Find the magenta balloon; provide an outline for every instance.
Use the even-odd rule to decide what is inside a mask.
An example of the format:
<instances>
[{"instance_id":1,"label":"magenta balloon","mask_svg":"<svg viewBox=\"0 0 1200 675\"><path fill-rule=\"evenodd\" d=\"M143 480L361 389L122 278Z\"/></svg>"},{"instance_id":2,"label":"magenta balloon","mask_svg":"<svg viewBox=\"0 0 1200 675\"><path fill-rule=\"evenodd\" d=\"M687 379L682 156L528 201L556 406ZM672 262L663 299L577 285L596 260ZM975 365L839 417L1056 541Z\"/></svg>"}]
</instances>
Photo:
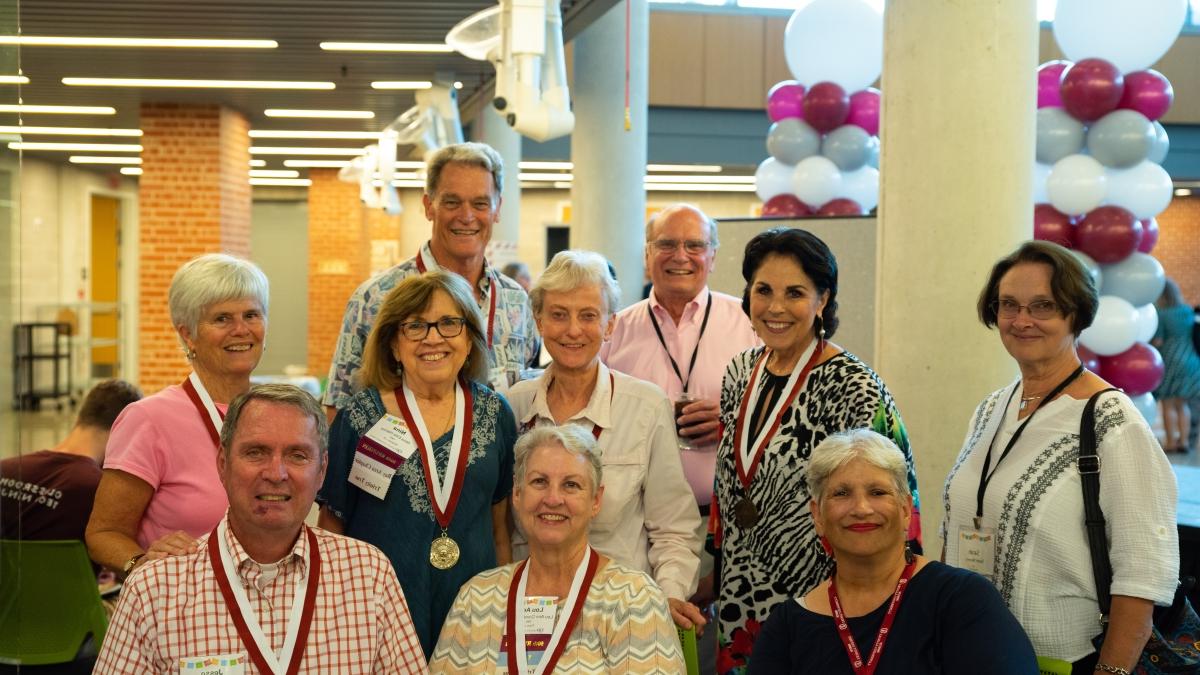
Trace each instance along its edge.
<instances>
[{"instance_id":1,"label":"magenta balloon","mask_svg":"<svg viewBox=\"0 0 1200 675\"><path fill-rule=\"evenodd\" d=\"M1124 91L1118 105L1119 108L1129 109L1139 112L1152 121L1157 120L1165 114L1172 104L1174 97L1173 88L1165 76L1151 69L1129 73L1124 76Z\"/></svg>"},{"instance_id":2,"label":"magenta balloon","mask_svg":"<svg viewBox=\"0 0 1200 675\"><path fill-rule=\"evenodd\" d=\"M1068 248L1074 248L1074 235L1075 225L1070 216L1062 213L1049 204L1036 204L1034 211L1034 239L1056 243Z\"/></svg>"},{"instance_id":3,"label":"magenta balloon","mask_svg":"<svg viewBox=\"0 0 1200 675\"><path fill-rule=\"evenodd\" d=\"M1094 373L1099 373L1100 367L1100 357L1090 350L1082 345L1077 343L1076 347L1077 353L1081 363L1085 368Z\"/></svg>"},{"instance_id":4,"label":"magenta balloon","mask_svg":"<svg viewBox=\"0 0 1200 675\"><path fill-rule=\"evenodd\" d=\"M1060 60L1053 60L1040 65L1037 72L1037 105L1039 109L1045 107L1062 107L1062 102L1059 91L1063 71L1071 65L1070 61Z\"/></svg>"},{"instance_id":5,"label":"magenta balloon","mask_svg":"<svg viewBox=\"0 0 1200 675\"><path fill-rule=\"evenodd\" d=\"M877 136L879 132L881 97L880 90L873 88L868 88L854 93L849 97L849 110L846 122L863 128L868 134Z\"/></svg>"},{"instance_id":6,"label":"magenta balloon","mask_svg":"<svg viewBox=\"0 0 1200 675\"><path fill-rule=\"evenodd\" d=\"M769 90L767 98L767 109L768 115L772 121L778 121L789 118L802 118L803 114L802 108L805 91L804 86L793 80L786 80L778 83Z\"/></svg>"},{"instance_id":7,"label":"magenta balloon","mask_svg":"<svg viewBox=\"0 0 1200 675\"><path fill-rule=\"evenodd\" d=\"M846 198L838 198L830 201L821 206L815 215L824 217L843 216L861 216L865 214L859 202Z\"/></svg>"},{"instance_id":8,"label":"magenta balloon","mask_svg":"<svg viewBox=\"0 0 1200 675\"><path fill-rule=\"evenodd\" d=\"M849 110L849 97L841 86L832 82L821 82L813 85L804 95L803 108L804 120L820 133L826 133L846 123Z\"/></svg>"},{"instance_id":9,"label":"magenta balloon","mask_svg":"<svg viewBox=\"0 0 1200 675\"><path fill-rule=\"evenodd\" d=\"M1151 218L1140 221L1143 227L1143 235L1138 246L1138 251L1149 255L1157 243L1159 238L1159 227L1156 218Z\"/></svg>"},{"instance_id":10,"label":"magenta balloon","mask_svg":"<svg viewBox=\"0 0 1200 675\"><path fill-rule=\"evenodd\" d=\"M1138 396L1151 392L1161 384L1164 371L1164 365L1160 354L1155 348L1145 343L1138 342L1121 354L1108 357L1100 357L1100 375L1104 380L1121 389L1129 396Z\"/></svg>"},{"instance_id":11,"label":"magenta balloon","mask_svg":"<svg viewBox=\"0 0 1200 675\"><path fill-rule=\"evenodd\" d=\"M764 205L762 211L762 217L785 217L800 218L809 216L813 214L813 209L793 195L789 194L779 194L767 201Z\"/></svg>"},{"instance_id":12,"label":"magenta balloon","mask_svg":"<svg viewBox=\"0 0 1200 675\"><path fill-rule=\"evenodd\" d=\"M1124 79L1120 71L1111 63L1103 59L1089 58L1080 61L1069 67L1063 72L1060 89L1060 94L1063 106L1073 117L1084 122L1092 122L1117 108L1124 91Z\"/></svg>"},{"instance_id":13,"label":"magenta balloon","mask_svg":"<svg viewBox=\"0 0 1200 675\"><path fill-rule=\"evenodd\" d=\"M1102 206L1086 214L1076 229L1075 236L1076 248L1089 256L1101 264L1111 264L1123 260L1136 250L1142 237L1142 224L1127 210L1117 206Z\"/></svg>"}]
</instances>

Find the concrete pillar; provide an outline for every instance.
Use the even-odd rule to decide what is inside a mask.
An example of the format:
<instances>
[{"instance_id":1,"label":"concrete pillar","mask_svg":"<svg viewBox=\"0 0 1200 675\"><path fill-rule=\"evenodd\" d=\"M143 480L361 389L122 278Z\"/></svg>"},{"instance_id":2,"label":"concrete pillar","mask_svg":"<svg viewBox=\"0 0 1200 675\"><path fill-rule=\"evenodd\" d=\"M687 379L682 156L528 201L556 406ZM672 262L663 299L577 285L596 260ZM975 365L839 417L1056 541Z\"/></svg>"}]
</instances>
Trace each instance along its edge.
<instances>
[{"instance_id":1,"label":"concrete pillar","mask_svg":"<svg viewBox=\"0 0 1200 675\"><path fill-rule=\"evenodd\" d=\"M987 393L1010 382L1017 370L994 331L987 331L977 320L975 301L993 262L1032 235L1032 170L1034 159L1038 26L1035 0L892 0L886 8L883 84L882 175L878 245L876 367L897 399L912 440L919 481L926 550L936 557L941 547L942 494L945 478L957 455L973 408Z\"/></svg>"},{"instance_id":2,"label":"concrete pillar","mask_svg":"<svg viewBox=\"0 0 1200 675\"><path fill-rule=\"evenodd\" d=\"M204 253L223 252L248 257L250 253L249 123L241 113L217 105L203 104L143 103L141 109L143 173L139 181L139 380L146 395L183 380L189 368L168 313L167 296L170 280L181 263Z\"/></svg>"},{"instance_id":3,"label":"concrete pillar","mask_svg":"<svg viewBox=\"0 0 1200 675\"><path fill-rule=\"evenodd\" d=\"M640 299L644 271L645 177L648 114L647 107L648 13L647 0L626 0L617 4L574 39L574 108L576 119L571 145L574 179L572 190L571 247L597 251L608 257L616 269L625 306ZM624 94L625 83L626 4L630 12L629 33L629 74L630 128L626 129Z\"/></svg>"},{"instance_id":4,"label":"concrete pillar","mask_svg":"<svg viewBox=\"0 0 1200 675\"><path fill-rule=\"evenodd\" d=\"M499 223L494 224L491 241L518 243L520 236L520 205L521 193L519 177L519 166L522 156L522 137L507 124L489 103L482 108L475 121L474 140L490 145L501 155L504 165L504 183Z\"/></svg>"}]
</instances>

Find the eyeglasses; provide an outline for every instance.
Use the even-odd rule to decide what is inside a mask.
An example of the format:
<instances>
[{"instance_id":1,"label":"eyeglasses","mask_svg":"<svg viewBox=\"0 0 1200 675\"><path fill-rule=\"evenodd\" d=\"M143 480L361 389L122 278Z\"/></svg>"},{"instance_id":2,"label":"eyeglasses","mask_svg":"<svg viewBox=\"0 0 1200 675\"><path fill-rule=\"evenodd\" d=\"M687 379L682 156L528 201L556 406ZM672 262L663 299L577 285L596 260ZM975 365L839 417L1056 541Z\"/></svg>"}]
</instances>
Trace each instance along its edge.
<instances>
[{"instance_id":1,"label":"eyeglasses","mask_svg":"<svg viewBox=\"0 0 1200 675\"><path fill-rule=\"evenodd\" d=\"M410 340L417 341L423 340L428 336L430 329L435 328L440 336L444 338L453 338L461 334L466 323L466 319L462 317L444 317L435 322L413 321L400 324L400 328L403 335Z\"/></svg>"},{"instance_id":2,"label":"eyeglasses","mask_svg":"<svg viewBox=\"0 0 1200 675\"><path fill-rule=\"evenodd\" d=\"M695 255L706 253L709 248L709 242L705 240L685 240L681 241L672 239L660 239L649 242L656 252L665 254L673 253L682 245L687 253Z\"/></svg>"},{"instance_id":3,"label":"eyeglasses","mask_svg":"<svg viewBox=\"0 0 1200 675\"><path fill-rule=\"evenodd\" d=\"M1024 306L1010 299L1005 299L991 302L991 308L999 317L1007 319L1017 318L1022 308L1026 309L1030 316L1035 319L1044 320L1058 317L1060 314L1058 305L1054 301L1044 300L1036 301Z\"/></svg>"}]
</instances>

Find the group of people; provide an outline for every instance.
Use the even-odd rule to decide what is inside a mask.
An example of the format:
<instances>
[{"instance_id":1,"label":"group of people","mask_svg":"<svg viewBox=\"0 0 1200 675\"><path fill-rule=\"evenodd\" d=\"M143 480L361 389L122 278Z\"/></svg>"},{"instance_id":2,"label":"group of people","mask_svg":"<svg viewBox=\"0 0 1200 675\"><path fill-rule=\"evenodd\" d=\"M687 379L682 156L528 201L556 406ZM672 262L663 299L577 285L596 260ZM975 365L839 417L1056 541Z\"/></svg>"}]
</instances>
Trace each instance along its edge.
<instances>
[{"instance_id":1,"label":"group of people","mask_svg":"<svg viewBox=\"0 0 1200 675\"><path fill-rule=\"evenodd\" d=\"M997 331L1021 376L980 403L944 488L941 562L923 556L914 452L895 400L872 368L831 341L838 327L838 265L828 246L808 231L775 227L759 234L745 247L742 299L708 289L718 242L716 222L694 207L679 204L656 215L646 227L646 258L654 286L648 299L619 310L619 289L603 257L583 250L559 252L528 292L490 266L483 253L498 215L503 174L499 157L486 145L468 143L441 149L429 160L424 208L433 234L414 258L365 282L350 300L321 410L309 396L286 385L250 385L267 333L268 281L252 263L215 253L184 264L172 281L169 310L193 372L181 383L127 406L113 426L86 538L93 560L128 577L96 670L105 673L166 672L216 659L259 672L622 672L685 672L678 629L698 632L701 660L720 673L964 672L1033 674L1055 660L1064 673L1130 672L1148 635L1152 607L1171 600L1178 567L1173 473L1131 400L1081 367L1074 341L1096 314L1097 290L1075 257L1053 244L1030 241L995 265L977 304L981 322ZM1096 394L1096 434L1112 567L1112 609L1104 636L1087 545L1078 458L1081 409ZM536 377L522 381L544 344L552 363ZM315 499L320 528L304 525Z\"/></svg>"}]
</instances>

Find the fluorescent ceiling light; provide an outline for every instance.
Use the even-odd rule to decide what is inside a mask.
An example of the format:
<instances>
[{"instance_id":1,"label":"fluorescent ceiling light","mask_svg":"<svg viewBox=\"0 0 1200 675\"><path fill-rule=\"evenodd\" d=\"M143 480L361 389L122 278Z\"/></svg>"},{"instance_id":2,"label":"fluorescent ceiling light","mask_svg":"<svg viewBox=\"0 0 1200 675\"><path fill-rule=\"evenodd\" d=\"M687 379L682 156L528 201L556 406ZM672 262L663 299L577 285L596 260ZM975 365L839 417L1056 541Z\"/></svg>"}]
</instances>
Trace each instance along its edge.
<instances>
[{"instance_id":1,"label":"fluorescent ceiling light","mask_svg":"<svg viewBox=\"0 0 1200 675\"><path fill-rule=\"evenodd\" d=\"M251 146L249 150L251 155L297 155L302 156L306 155L323 156L357 156L363 154L365 148L303 147L287 147L283 146L273 147Z\"/></svg>"},{"instance_id":2,"label":"fluorescent ceiling light","mask_svg":"<svg viewBox=\"0 0 1200 675\"><path fill-rule=\"evenodd\" d=\"M376 81L371 83L371 88L379 90L422 90L429 89L433 86L431 81Z\"/></svg>"},{"instance_id":3,"label":"fluorescent ceiling light","mask_svg":"<svg viewBox=\"0 0 1200 675\"><path fill-rule=\"evenodd\" d=\"M144 149L141 145L131 144L72 143L34 142L13 142L8 144L9 148L15 150L75 151L125 152L140 152Z\"/></svg>"},{"instance_id":4,"label":"fluorescent ceiling light","mask_svg":"<svg viewBox=\"0 0 1200 675\"><path fill-rule=\"evenodd\" d=\"M741 176L671 175L647 175L644 180L648 183L704 183L745 184L754 184L757 178L753 175Z\"/></svg>"},{"instance_id":5,"label":"fluorescent ceiling light","mask_svg":"<svg viewBox=\"0 0 1200 675\"><path fill-rule=\"evenodd\" d=\"M375 113L371 111L345 110L309 110L287 109L265 109L264 114L269 117L290 118L319 118L342 119L371 119L375 118Z\"/></svg>"},{"instance_id":6,"label":"fluorescent ceiling light","mask_svg":"<svg viewBox=\"0 0 1200 675\"><path fill-rule=\"evenodd\" d=\"M106 106L81 106L59 105L35 105L13 104L0 104L0 113L6 112L10 113L69 114L115 115L115 108Z\"/></svg>"},{"instance_id":7,"label":"fluorescent ceiling light","mask_svg":"<svg viewBox=\"0 0 1200 675\"><path fill-rule=\"evenodd\" d=\"M180 48L234 48L271 49L279 47L275 40L222 39L134 38L102 37L23 36L1 35L0 44L30 46L113 47L157 47Z\"/></svg>"},{"instance_id":8,"label":"fluorescent ceiling light","mask_svg":"<svg viewBox=\"0 0 1200 675\"><path fill-rule=\"evenodd\" d=\"M718 165L693 165L671 164L647 164L647 171L652 172L684 172L707 173L716 173L721 172L722 167Z\"/></svg>"},{"instance_id":9,"label":"fluorescent ceiling light","mask_svg":"<svg viewBox=\"0 0 1200 675\"><path fill-rule=\"evenodd\" d=\"M453 85L456 90L461 90L464 84L460 81L455 81Z\"/></svg>"},{"instance_id":10,"label":"fluorescent ceiling light","mask_svg":"<svg viewBox=\"0 0 1200 675\"><path fill-rule=\"evenodd\" d=\"M304 159L290 159L283 162L284 166L292 168L340 168L350 165L350 160L326 160ZM412 160L402 160L395 163L395 168L400 169L420 169L425 167L423 162Z\"/></svg>"},{"instance_id":11,"label":"fluorescent ceiling light","mask_svg":"<svg viewBox=\"0 0 1200 675\"><path fill-rule=\"evenodd\" d=\"M252 170L248 171L251 178L299 178L299 171L293 170Z\"/></svg>"},{"instance_id":12,"label":"fluorescent ceiling light","mask_svg":"<svg viewBox=\"0 0 1200 675\"><path fill-rule=\"evenodd\" d=\"M1174 190L1174 196L1192 196L1192 190L1185 188L1179 188Z\"/></svg>"},{"instance_id":13,"label":"fluorescent ceiling light","mask_svg":"<svg viewBox=\"0 0 1200 675\"><path fill-rule=\"evenodd\" d=\"M10 133L26 135L64 135L97 136L141 137L144 133L139 129L95 128L79 127L50 127L17 125L15 126L0 126L0 133Z\"/></svg>"},{"instance_id":14,"label":"fluorescent ceiling light","mask_svg":"<svg viewBox=\"0 0 1200 675\"><path fill-rule=\"evenodd\" d=\"M249 130L249 137L254 138L314 139L363 140L378 140L381 132L361 131L316 131L294 130Z\"/></svg>"},{"instance_id":15,"label":"fluorescent ceiling light","mask_svg":"<svg viewBox=\"0 0 1200 675\"><path fill-rule=\"evenodd\" d=\"M555 170L570 170L574 167L572 162L550 161L522 161L518 163L520 169Z\"/></svg>"},{"instance_id":16,"label":"fluorescent ceiling light","mask_svg":"<svg viewBox=\"0 0 1200 675\"><path fill-rule=\"evenodd\" d=\"M72 156L68 159L71 163L82 164L115 164L138 165L142 164L142 159L138 157L97 156Z\"/></svg>"},{"instance_id":17,"label":"fluorescent ceiling light","mask_svg":"<svg viewBox=\"0 0 1200 675\"><path fill-rule=\"evenodd\" d=\"M253 186L279 186L306 187L311 185L311 179L289 178L251 178L248 183Z\"/></svg>"},{"instance_id":18,"label":"fluorescent ceiling light","mask_svg":"<svg viewBox=\"0 0 1200 675\"><path fill-rule=\"evenodd\" d=\"M124 175L142 175L143 169L139 167L122 167L119 172Z\"/></svg>"},{"instance_id":19,"label":"fluorescent ceiling light","mask_svg":"<svg viewBox=\"0 0 1200 675\"><path fill-rule=\"evenodd\" d=\"M376 42L321 42L320 49L331 51L357 51L435 53L452 53L454 49L443 43L398 43Z\"/></svg>"},{"instance_id":20,"label":"fluorescent ceiling light","mask_svg":"<svg viewBox=\"0 0 1200 675\"><path fill-rule=\"evenodd\" d=\"M562 173L518 173L518 179L522 181L573 181L573 175Z\"/></svg>"},{"instance_id":21,"label":"fluorescent ceiling light","mask_svg":"<svg viewBox=\"0 0 1200 675\"><path fill-rule=\"evenodd\" d=\"M334 82L305 81L239 80L175 79L137 78L63 77L61 83L71 86L132 87L256 89L292 89L315 90L331 90L337 88Z\"/></svg>"},{"instance_id":22,"label":"fluorescent ceiling light","mask_svg":"<svg viewBox=\"0 0 1200 675\"><path fill-rule=\"evenodd\" d=\"M644 186L647 191L689 191L712 192L754 192L756 188L754 184L724 184L674 183L646 183Z\"/></svg>"},{"instance_id":23,"label":"fluorescent ceiling light","mask_svg":"<svg viewBox=\"0 0 1200 675\"><path fill-rule=\"evenodd\" d=\"M23 75L0 75L0 84L28 84L30 81L28 77Z\"/></svg>"},{"instance_id":24,"label":"fluorescent ceiling light","mask_svg":"<svg viewBox=\"0 0 1200 675\"><path fill-rule=\"evenodd\" d=\"M260 159L250 159L249 162L249 166L254 167L263 167L267 164L266 160Z\"/></svg>"}]
</instances>

